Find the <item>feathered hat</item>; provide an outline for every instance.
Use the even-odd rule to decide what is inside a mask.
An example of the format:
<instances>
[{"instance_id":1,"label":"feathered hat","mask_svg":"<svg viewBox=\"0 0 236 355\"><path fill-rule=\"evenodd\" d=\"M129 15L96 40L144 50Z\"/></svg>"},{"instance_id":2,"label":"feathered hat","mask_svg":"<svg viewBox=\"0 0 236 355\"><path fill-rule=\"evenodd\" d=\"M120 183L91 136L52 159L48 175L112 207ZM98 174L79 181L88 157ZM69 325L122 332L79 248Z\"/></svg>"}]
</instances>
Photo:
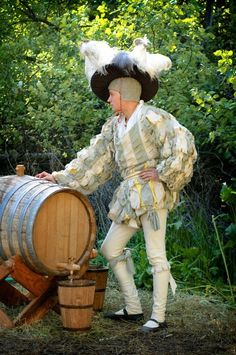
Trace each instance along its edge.
<instances>
[{"instance_id":1,"label":"feathered hat","mask_svg":"<svg viewBox=\"0 0 236 355\"><path fill-rule=\"evenodd\" d=\"M110 47L106 41L91 41L85 42L80 46L80 51L85 60L85 72L91 88L95 95L104 101L107 101L109 94L108 87L111 82L115 79L123 77L130 77L136 79L142 86L141 99L145 101L148 101L154 97L158 89L158 79L162 71L170 69L172 64L169 58L160 54L150 54L146 49L149 42L146 38L141 39L139 38L134 41L134 49L129 52Z\"/></svg>"}]
</instances>

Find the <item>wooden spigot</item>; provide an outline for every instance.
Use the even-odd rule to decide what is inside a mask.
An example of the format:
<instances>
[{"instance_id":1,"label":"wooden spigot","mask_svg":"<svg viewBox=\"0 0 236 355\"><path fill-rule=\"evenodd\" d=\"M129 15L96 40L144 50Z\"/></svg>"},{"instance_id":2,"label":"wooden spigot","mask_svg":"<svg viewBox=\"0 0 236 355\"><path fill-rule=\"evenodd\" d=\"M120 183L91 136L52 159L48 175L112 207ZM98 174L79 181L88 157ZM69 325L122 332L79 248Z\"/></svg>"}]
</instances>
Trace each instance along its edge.
<instances>
[{"instance_id":1,"label":"wooden spigot","mask_svg":"<svg viewBox=\"0 0 236 355\"><path fill-rule=\"evenodd\" d=\"M25 166L23 165L17 165L15 171L16 169L16 174L19 176L24 176L25 168Z\"/></svg>"},{"instance_id":2,"label":"wooden spigot","mask_svg":"<svg viewBox=\"0 0 236 355\"><path fill-rule=\"evenodd\" d=\"M80 269L80 265L72 263L57 263L57 268L60 269L71 271L79 271Z\"/></svg>"},{"instance_id":3,"label":"wooden spigot","mask_svg":"<svg viewBox=\"0 0 236 355\"><path fill-rule=\"evenodd\" d=\"M68 259L68 263L57 263L57 268L65 270L68 270L70 272L69 279L71 279L72 281L73 277L74 271L79 271L80 269L80 265L74 263L75 259L76 258L71 257Z\"/></svg>"}]
</instances>

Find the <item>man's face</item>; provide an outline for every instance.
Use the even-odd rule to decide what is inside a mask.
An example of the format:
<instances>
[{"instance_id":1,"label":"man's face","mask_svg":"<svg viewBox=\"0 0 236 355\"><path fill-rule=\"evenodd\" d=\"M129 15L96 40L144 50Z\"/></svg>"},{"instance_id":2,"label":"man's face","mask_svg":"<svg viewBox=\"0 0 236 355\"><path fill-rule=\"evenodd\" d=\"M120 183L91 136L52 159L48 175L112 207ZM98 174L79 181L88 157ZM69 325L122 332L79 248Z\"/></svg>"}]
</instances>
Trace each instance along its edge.
<instances>
[{"instance_id":1,"label":"man's face","mask_svg":"<svg viewBox=\"0 0 236 355\"><path fill-rule=\"evenodd\" d=\"M119 113L121 110L121 97L119 92L114 90L109 90L110 95L107 101L111 106L114 113Z\"/></svg>"}]
</instances>

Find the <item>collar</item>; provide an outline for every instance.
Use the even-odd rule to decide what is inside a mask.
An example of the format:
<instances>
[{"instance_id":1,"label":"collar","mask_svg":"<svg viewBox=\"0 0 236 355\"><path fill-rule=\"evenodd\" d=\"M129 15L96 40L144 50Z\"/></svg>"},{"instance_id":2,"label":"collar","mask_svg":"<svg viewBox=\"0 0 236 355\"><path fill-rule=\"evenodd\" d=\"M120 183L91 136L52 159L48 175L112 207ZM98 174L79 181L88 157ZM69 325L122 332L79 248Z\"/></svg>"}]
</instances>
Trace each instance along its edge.
<instances>
[{"instance_id":1,"label":"collar","mask_svg":"<svg viewBox=\"0 0 236 355\"><path fill-rule=\"evenodd\" d=\"M126 121L124 116L119 116L118 119L118 135L120 139L127 131L129 131L132 126L136 123L139 118L140 115L139 114L144 104L144 102L145 101L141 100L140 101L136 108L128 120Z\"/></svg>"}]
</instances>

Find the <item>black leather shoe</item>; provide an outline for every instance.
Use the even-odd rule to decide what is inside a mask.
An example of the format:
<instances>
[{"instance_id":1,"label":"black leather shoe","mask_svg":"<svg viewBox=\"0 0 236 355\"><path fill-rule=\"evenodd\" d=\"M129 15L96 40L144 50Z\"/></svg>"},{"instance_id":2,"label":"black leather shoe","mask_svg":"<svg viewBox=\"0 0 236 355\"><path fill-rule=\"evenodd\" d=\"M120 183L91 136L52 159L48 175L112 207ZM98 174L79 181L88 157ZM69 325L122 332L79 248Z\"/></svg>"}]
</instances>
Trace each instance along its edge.
<instances>
[{"instance_id":1,"label":"black leather shoe","mask_svg":"<svg viewBox=\"0 0 236 355\"><path fill-rule=\"evenodd\" d=\"M144 317L143 318L143 313L135 314L127 314L129 313L125 310L127 309L123 309L123 314L110 313L104 314L104 318L112 319L113 320L122 321L122 320L135 322L136 321L142 320Z\"/></svg>"},{"instance_id":2,"label":"black leather shoe","mask_svg":"<svg viewBox=\"0 0 236 355\"><path fill-rule=\"evenodd\" d=\"M140 328L139 331L139 332L144 333L150 333L157 332L163 329L166 329L168 326L166 322L159 322L154 319L149 319L152 321L158 324L158 326L153 328L151 327L145 326L145 325Z\"/></svg>"}]
</instances>

